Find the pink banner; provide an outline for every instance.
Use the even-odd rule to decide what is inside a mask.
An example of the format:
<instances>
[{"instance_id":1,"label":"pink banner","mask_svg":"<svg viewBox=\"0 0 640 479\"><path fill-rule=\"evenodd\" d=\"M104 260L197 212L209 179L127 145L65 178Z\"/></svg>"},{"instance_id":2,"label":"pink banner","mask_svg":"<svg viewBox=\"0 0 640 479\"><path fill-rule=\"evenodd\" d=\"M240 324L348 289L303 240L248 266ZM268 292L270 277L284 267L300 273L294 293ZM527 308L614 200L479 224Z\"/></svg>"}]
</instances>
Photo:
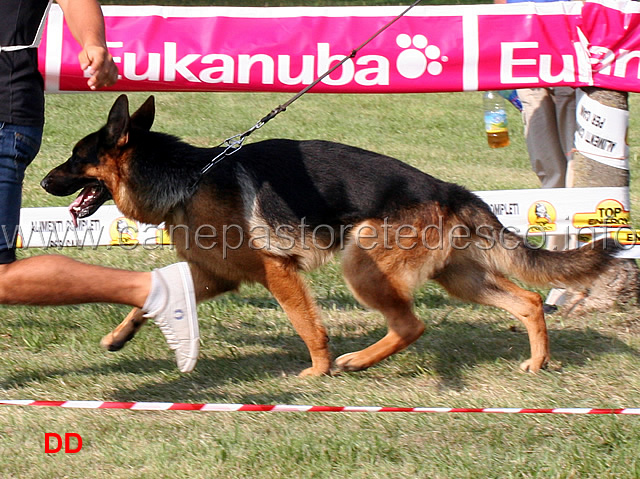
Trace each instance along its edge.
<instances>
[{"instance_id":1,"label":"pink banner","mask_svg":"<svg viewBox=\"0 0 640 479\"><path fill-rule=\"evenodd\" d=\"M637 2L601 0L585 2L523 3L504 5L446 6L417 7L385 31L314 88L312 92L361 93L436 92L505 89L527 86L596 86L640 93L640 6ZM106 6L104 12L110 50L120 70L121 79L113 89L122 91L300 91L405 9L401 7L314 7L270 8ZM78 47L64 23L60 9L53 6L40 50L40 61L47 91L87 91L86 81L77 64Z\"/></svg>"}]
</instances>

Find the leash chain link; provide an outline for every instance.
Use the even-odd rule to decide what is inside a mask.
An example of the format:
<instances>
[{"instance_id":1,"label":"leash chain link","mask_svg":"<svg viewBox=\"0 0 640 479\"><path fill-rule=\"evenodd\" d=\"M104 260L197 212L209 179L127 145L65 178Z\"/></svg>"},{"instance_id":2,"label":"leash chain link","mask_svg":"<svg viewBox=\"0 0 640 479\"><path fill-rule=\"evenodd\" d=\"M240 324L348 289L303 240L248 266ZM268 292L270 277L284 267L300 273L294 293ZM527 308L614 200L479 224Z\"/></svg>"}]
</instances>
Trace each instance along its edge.
<instances>
[{"instance_id":1,"label":"leash chain link","mask_svg":"<svg viewBox=\"0 0 640 479\"><path fill-rule=\"evenodd\" d=\"M284 112L289 106L350 59L355 58L359 51L379 35L404 16L413 8L419 4L422 0L416 0L392 20L386 24L339 62L286 102L278 106L256 123L255 125L244 132L228 138L219 144L217 147L226 146L224 150L216 156L206 165L201 170L199 176L191 188L194 192L204 175L225 158L232 155L241 149L247 137L260 128L280 113Z\"/></svg>"}]
</instances>

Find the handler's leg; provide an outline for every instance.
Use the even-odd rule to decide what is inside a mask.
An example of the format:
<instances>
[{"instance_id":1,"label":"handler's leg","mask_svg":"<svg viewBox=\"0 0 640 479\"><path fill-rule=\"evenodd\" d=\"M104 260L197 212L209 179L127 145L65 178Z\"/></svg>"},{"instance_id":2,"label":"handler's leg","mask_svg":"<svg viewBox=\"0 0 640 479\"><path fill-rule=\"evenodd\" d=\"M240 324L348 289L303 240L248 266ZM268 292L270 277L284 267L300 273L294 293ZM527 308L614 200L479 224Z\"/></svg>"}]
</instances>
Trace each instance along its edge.
<instances>
[{"instance_id":1,"label":"handler's leg","mask_svg":"<svg viewBox=\"0 0 640 479\"><path fill-rule=\"evenodd\" d=\"M48 305L63 305L98 302L125 304L142 308L151 289L151 273L121 270L83 263L61 255L43 255L20 260L7 264L0 265L0 304Z\"/></svg>"},{"instance_id":2,"label":"handler's leg","mask_svg":"<svg viewBox=\"0 0 640 479\"><path fill-rule=\"evenodd\" d=\"M196 365L199 347L199 335L193 283L187 263L177 263L150 273L121 270L82 263L60 255L43 255L0 265L0 304L63 305L86 303L116 303L138 307L156 322L165 336L170 348L175 350L178 368L183 372L190 372Z\"/></svg>"}]
</instances>

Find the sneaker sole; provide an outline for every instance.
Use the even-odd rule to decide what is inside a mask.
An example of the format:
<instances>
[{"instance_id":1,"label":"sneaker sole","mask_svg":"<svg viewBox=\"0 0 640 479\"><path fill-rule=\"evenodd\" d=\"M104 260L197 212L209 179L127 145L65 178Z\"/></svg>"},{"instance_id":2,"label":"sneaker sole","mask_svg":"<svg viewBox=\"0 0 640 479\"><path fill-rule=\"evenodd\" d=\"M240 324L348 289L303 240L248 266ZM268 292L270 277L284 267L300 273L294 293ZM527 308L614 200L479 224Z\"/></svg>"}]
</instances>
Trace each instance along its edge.
<instances>
[{"instance_id":1,"label":"sneaker sole","mask_svg":"<svg viewBox=\"0 0 640 479\"><path fill-rule=\"evenodd\" d=\"M189 322L189 327L192 339L189 346L189 359L187 363L178 368L182 373L187 373L192 371L197 363L199 351L199 330L196 305L194 295L194 286L192 276L189 267L187 263L179 263L179 267L180 275L184 289L188 292L187 302L186 306L187 310L187 315Z\"/></svg>"}]
</instances>

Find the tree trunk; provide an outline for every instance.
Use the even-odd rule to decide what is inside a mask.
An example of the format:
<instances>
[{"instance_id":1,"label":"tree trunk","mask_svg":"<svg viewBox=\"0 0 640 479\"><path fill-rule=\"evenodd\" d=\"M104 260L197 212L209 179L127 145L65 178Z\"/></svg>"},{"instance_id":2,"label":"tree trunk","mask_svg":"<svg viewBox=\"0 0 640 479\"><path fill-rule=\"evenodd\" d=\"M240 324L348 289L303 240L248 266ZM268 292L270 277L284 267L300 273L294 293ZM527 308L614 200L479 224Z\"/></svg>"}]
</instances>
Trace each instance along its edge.
<instances>
[{"instance_id":1,"label":"tree trunk","mask_svg":"<svg viewBox=\"0 0 640 479\"><path fill-rule=\"evenodd\" d=\"M609 311L620 305L636 302L640 295L640 271L634 259L616 259L604 273L596 279L586 294L582 292L569 291L569 297L564 309L566 313L577 314L588 311ZM590 159L574 150L572 162L573 178L572 187L610 187L629 186L630 175L628 170L613 167ZM589 87L582 90L592 99L603 105L628 111L628 93Z\"/></svg>"}]
</instances>

